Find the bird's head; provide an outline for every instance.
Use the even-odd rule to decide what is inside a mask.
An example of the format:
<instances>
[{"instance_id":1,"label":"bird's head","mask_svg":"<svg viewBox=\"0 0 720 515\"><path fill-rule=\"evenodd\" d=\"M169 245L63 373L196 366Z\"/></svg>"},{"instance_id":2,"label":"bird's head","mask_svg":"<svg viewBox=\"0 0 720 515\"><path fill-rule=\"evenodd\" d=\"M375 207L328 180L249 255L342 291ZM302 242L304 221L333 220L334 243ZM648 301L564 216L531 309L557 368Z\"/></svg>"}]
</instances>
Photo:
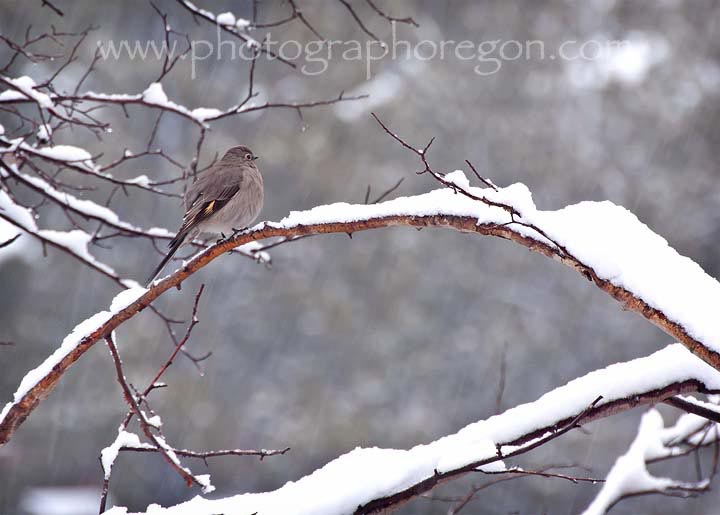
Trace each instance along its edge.
<instances>
[{"instance_id":1,"label":"bird's head","mask_svg":"<svg viewBox=\"0 0 720 515\"><path fill-rule=\"evenodd\" d=\"M231 148L227 150L222 159L222 161L241 162L251 162L259 158L247 147L243 145L239 145Z\"/></svg>"}]
</instances>

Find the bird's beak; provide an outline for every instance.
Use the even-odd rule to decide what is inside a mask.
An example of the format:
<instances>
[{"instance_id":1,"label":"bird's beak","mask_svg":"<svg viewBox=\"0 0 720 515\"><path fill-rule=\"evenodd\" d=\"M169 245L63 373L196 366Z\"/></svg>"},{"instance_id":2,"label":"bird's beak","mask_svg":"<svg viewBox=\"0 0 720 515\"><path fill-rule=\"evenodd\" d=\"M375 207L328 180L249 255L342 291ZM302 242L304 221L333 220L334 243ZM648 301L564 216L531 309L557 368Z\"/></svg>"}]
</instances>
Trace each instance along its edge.
<instances>
[{"instance_id":1,"label":"bird's beak","mask_svg":"<svg viewBox=\"0 0 720 515\"><path fill-rule=\"evenodd\" d=\"M259 156L255 156L254 155L253 160L255 160L259 159Z\"/></svg>"}]
</instances>

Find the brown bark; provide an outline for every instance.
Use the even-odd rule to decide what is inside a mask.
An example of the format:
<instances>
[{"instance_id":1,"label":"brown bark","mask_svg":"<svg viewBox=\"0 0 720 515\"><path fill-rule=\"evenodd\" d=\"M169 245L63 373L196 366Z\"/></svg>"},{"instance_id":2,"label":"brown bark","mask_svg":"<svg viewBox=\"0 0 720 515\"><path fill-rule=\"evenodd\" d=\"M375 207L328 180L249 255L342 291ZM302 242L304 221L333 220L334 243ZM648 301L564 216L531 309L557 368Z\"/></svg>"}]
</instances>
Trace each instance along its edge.
<instances>
[{"instance_id":1,"label":"brown bark","mask_svg":"<svg viewBox=\"0 0 720 515\"><path fill-rule=\"evenodd\" d=\"M73 350L53 367L52 371L27 392L25 396L12 406L0 425L0 445L5 444L12 436L14 432L40 402L48 396L67 369L92 346L124 322L147 307L157 298L169 289L180 285L184 280L217 257L242 244L274 237L291 237L316 234L341 233L351 234L355 232L391 226L434 227L445 227L464 232L496 236L514 241L532 250L559 261L576 270L624 305L626 309L637 312L683 344L692 352L720 371L720 355L689 335L681 325L668 319L663 313L649 306L626 290L597 277L594 270L574 260L562 256L551 246L524 236L514 231L512 225L478 224L476 218L444 215L420 216L396 215L351 222L316 224L283 228L265 225L255 230L239 234L215 245L200 253L175 272L155 285L139 299L113 316L101 326L81 340Z\"/></svg>"}]
</instances>

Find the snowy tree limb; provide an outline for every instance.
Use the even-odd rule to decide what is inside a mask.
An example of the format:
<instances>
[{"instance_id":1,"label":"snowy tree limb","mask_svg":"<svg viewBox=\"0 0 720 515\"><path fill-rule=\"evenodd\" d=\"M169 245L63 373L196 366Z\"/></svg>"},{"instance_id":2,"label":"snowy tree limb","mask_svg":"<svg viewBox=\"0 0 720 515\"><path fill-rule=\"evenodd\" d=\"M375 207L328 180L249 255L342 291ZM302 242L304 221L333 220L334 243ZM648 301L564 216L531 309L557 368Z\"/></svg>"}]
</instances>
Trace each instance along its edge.
<instances>
[{"instance_id":1,"label":"snowy tree limb","mask_svg":"<svg viewBox=\"0 0 720 515\"><path fill-rule=\"evenodd\" d=\"M480 472L516 472L519 468L506 466L505 461L523 454L575 428L601 418L642 405L653 404L683 392L694 391L714 391L720 387L720 375L677 343L646 357L614 365L587 374L547 393L535 401L512 408L498 415L470 424L456 433L407 450L369 448L354 450L334 460L311 474L271 492L244 494L225 499L208 500L198 497L187 503L153 512L157 515L179 515L185 513L204 515L222 512L281 514L290 505L295 513L352 513L361 514L387 512L443 483L467 474ZM675 455L673 437L684 437L696 429L692 423L685 423L686 432L668 428L664 433L670 446L662 456Z\"/></svg>"},{"instance_id":2,"label":"snowy tree limb","mask_svg":"<svg viewBox=\"0 0 720 515\"><path fill-rule=\"evenodd\" d=\"M571 267L590 279L601 289L621 302L626 308L637 312L676 338L693 352L720 370L720 356L713 346L713 341L706 343L691 336L682 323L690 325L698 320L672 321L662 310L650 306L646 301L608 279L602 277L594 269L575 258L571 258L546 238L529 227L527 223L513 224L507 209L530 211L528 192L517 186L498 190L474 188L472 191L496 204L506 203L505 207L491 206L463 196L448 188L413 197L402 198L373 205L355 205L341 204L319 207L309 211L294 213L280 223L264 223L219 242L198 254L169 276L155 283L136 300L84 335L73 349L51 367L49 373L8 406L0 423L0 443L5 443L15 430L44 397L48 395L67 368L84 354L94 343L103 338L120 325L147 307L167 290L181 285L183 281L221 255L240 245L269 238L292 238L310 234L351 233L385 227L402 225L416 227L442 227L468 233L496 236L513 241ZM617 215L615 206L603 204L597 207L608 211L599 223L607 224L605 220ZM627 231L631 218L618 219L625 227L602 228L612 235L612 230ZM665 246L669 259L687 260ZM447 179L458 182L466 180L455 174ZM709 287L715 288L716 282L708 276L701 277L711 283ZM584 227L585 231L593 232L592 227ZM663 280L650 276L648 280ZM534 214L540 219L541 211ZM643 225L642 231L650 230ZM557 217L553 215L547 221Z\"/></svg>"}]
</instances>

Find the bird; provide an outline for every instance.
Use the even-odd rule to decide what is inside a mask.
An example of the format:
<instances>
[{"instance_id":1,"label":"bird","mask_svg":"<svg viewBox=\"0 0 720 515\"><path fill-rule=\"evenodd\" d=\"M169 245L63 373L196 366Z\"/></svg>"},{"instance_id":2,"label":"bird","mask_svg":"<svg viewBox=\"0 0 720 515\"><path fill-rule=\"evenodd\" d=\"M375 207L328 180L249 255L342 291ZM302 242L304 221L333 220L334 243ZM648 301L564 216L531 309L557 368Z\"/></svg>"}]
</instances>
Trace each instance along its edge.
<instances>
[{"instance_id":1,"label":"bird","mask_svg":"<svg viewBox=\"0 0 720 515\"><path fill-rule=\"evenodd\" d=\"M264 188L262 176L255 162L259 158L246 145L238 145L227 150L221 159L199 175L196 181L189 186L184 197L185 212L181 226L172 240L168 244L169 251L154 271L147 284L152 283L167 263L181 246L191 243L195 238L204 233L219 234L224 238L226 233L234 232L248 227L257 217L262 209L264 200Z\"/></svg>"}]
</instances>

